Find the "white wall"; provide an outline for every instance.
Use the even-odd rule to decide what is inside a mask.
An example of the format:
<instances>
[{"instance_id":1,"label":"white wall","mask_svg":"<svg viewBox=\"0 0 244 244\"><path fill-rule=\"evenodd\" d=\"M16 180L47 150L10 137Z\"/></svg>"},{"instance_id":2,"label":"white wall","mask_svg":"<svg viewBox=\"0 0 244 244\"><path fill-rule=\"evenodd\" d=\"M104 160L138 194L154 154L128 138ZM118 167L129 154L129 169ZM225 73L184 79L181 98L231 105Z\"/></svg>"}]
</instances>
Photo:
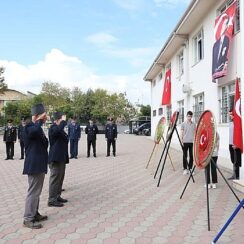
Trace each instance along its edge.
<instances>
[{"instance_id":1,"label":"white wall","mask_svg":"<svg viewBox=\"0 0 244 244\"><path fill-rule=\"evenodd\" d=\"M241 49L240 33L237 33L233 38L232 44L230 48L230 61L228 67L228 74L226 77L219 79L218 83L212 83L212 48L215 40L214 33L214 26L217 7L209 12L207 17L201 21L201 22L189 36L189 40L184 47L181 47L171 59L171 92L172 112L176 111L179 108L177 102L184 99L184 105L185 117L188 110L193 110L194 101L193 96L200 93L204 92L204 98L205 110L208 109L212 111L215 116L217 126L220 136L220 148L219 155L230 162L224 165L229 168L233 168L229 158L228 143L229 137L228 128L228 124L220 124L220 120L219 87L222 85L230 82L241 76L241 59L239 54ZM159 82L157 77L155 86L151 89L152 101L152 111L156 109L157 113L157 116L152 117L152 132L154 131L161 116L158 116L158 111L161 101L164 81L164 77ZM193 47L192 38L199 32L201 28L203 28L204 34L204 59L195 65L193 62ZM184 50L184 74L179 77L178 66L178 55L181 50ZM190 83L192 90L191 94L188 95L182 92L182 84ZM180 148L176 134L171 141L173 146ZM166 108L164 105L164 116L166 116ZM151 137L155 136L153 132Z\"/></svg>"}]
</instances>

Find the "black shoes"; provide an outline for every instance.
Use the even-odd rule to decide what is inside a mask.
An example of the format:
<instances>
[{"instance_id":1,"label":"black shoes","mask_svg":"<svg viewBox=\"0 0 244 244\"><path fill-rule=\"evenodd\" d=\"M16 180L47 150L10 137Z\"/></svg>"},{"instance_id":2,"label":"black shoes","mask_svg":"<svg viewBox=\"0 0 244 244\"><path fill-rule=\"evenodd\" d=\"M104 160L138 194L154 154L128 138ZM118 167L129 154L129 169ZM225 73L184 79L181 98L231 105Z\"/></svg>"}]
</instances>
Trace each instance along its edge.
<instances>
[{"instance_id":1,"label":"black shoes","mask_svg":"<svg viewBox=\"0 0 244 244\"><path fill-rule=\"evenodd\" d=\"M235 177L233 174L232 176L228 178L228 180L232 180L236 178Z\"/></svg>"},{"instance_id":2,"label":"black shoes","mask_svg":"<svg viewBox=\"0 0 244 244\"><path fill-rule=\"evenodd\" d=\"M91 157L89 156L91 155L87 155L87 158Z\"/></svg>"},{"instance_id":3,"label":"black shoes","mask_svg":"<svg viewBox=\"0 0 244 244\"><path fill-rule=\"evenodd\" d=\"M42 215L39 213L37 213L34 218L34 221L37 222L44 221L48 219L48 216L44 215Z\"/></svg>"},{"instance_id":4,"label":"black shoes","mask_svg":"<svg viewBox=\"0 0 244 244\"><path fill-rule=\"evenodd\" d=\"M51 207L63 207L64 205L64 204L58 201L54 201L56 202L48 202L48 206Z\"/></svg>"},{"instance_id":5,"label":"black shoes","mask_svg":"<svg viewBox=\"0 0 244 244\"><path fill-rule=\"evenodd\" d=\"M28 221L24 220L23 225L25 227L32 229L39 229L43 227L42 224L36 223L35 220L31 221Z\"/></svg>"},{"instance_id":6,"label":"black shoes","mask_svg":"<svg viewBox=\"0 0 244 244\"><path fill-rule=\"evenodd\" d=\"M65 203L69 201L66 199L61 198L63 197L59 197L58 196L57 201L61 203Z\"/></svg>"},{"instance_id":7,"label":"black shoes","mask_svg":"<svg viewBox=\"0 0 244 244\"><path fill-rule=\"evenodd\" d=\"M25 157L21 157L20 160L23 160L24 158Z\"/></svg>"},{"instance_id":8,"label":"black shoes","mask_svg":"<svg viewBox=\"0 0 244 244\"><path fill-rule=\"evenodd\" d=\"M96 154L92 155L95 157L96 157Z\"/></svg>"}]
</instances>

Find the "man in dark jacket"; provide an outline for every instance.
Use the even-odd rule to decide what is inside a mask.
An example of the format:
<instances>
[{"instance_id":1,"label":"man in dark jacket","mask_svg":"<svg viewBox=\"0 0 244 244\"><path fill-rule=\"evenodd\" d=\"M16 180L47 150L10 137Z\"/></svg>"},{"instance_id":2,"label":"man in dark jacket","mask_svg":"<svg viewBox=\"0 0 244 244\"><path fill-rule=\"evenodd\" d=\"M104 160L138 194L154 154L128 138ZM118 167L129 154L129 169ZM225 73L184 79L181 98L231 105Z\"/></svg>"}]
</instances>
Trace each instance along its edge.
<instances>
[{"instance_id":1,"label":"man in dark jacket","mask_svg":"<svg viewBox=\"0 0 244 244\"><path fill-rule=\"evenodd\" d=\"M96 136L98 132L98 128L97 127L93 122L94 122L93 119L90 119L88 124L85 129L85 133L87 134L87 157L90 157L90 148L92 144L93 152L93 156L96 157Z\"/></svg>"},{"instance_id":2,"label":"man in dark jacket","mask_svg":"<svg viewBox=\"0 0 244 244\"><path fill-rule=\"evenodd\" d=\"M55 112L53 115L54 122L51 126L48 133L49 137L50 147L48 161L50 170L49 189L49 193L48 206L58 207L62 207L67 200L62 198L61 199L61 194L63 182L65 174L65 168L67 163L69 163L68 150L68 142L69 142L67 133L64 131L64 127L68 124L65 120L65 116L60 112Z\"/></svg>"},{"instance_id":3,"label":"man in dark jacket","mask_svg":"<svg viewBox=\"0 0 244 244\"><path fill-rule=\"evenodd\" d=\"M20 159L24 159L24 133L25 123L26 123L24 118L22 118L21 123L18 128L18 138L20 145L21 151L21 155Z\"/></svg>"},{"instance_id":4,"label":"man in dark jacket","mask_svg":"<svg viewBox=\"0 0 244 244\"><path fill-rule=\"evenodd\" d=\"M38 212L40 195L42 190L44 179L47 172L48 154L47 150L48 146L48 141L41 127L47 118L45 110L43 104L37 104L31 108L32 122L27 123L24 132L24 141L26 156L24 163L24 167L23 174L28 175L28 182L29 186L27 194L25 206L24 221L23 226L33 229L37 229L42 228L42 225L36 222L42 221L47 219L47 216L43 216Z\"/></svg>"},{"instance_id":5,"label":"man in dark jacket","mask_svg":"<svg viewBox=\"0 0 244 244\"><path fill-rule=\"evenodd\" d=\"M70 142L70 156L71 160L73 158L77 159L78 157L78 143L80 139L81 133L80 125L77 123L76 118L77 117L73 117L71 120L71 122L68 126L68 135Z\"/></svg>"},{"instance_id":6,"label":"man in dark jacket","mask_svg":"<svg viewBox=\"0 0 244 244\"><path fill-rule=\"evenodd\" d=\"M4 132L3 141L5 142L6 146L6 154L7 156L5 160L13 159L14 153L14 144L16 141L16 128L13 126L12 121L13 123L12 119L9 119L8 122L7 126L5 128Z\"/></svg>"},{"instance_id":7,"label":"man in dark jacket","mask_svg":"<svg viewBox=\"0 0 244 244\"><path fill-rule=\"evenodd\" d=\"M116 147L117 131L117 126L114 122L112 118L108 118L108 123L105 128L105 137L107 141L107 157L110 156L110 149L112 143L113 152L113 155L115 158L116 154Z\"/></svg>"}]
</instances>

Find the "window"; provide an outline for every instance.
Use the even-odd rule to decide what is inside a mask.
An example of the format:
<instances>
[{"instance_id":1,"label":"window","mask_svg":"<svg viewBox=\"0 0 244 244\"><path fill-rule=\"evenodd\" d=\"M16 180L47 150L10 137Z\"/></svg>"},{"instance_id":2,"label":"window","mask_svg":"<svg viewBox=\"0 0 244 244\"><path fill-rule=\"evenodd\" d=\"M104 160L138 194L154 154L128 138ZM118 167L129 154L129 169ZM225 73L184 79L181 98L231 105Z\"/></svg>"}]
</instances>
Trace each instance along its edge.
<instances>
[{"instance_id":1,"label":"window","mask_svg":"<svg viewBox=\"0 0 244 244\"><path fill-rule=\"evenodd\" d=\"M184 72L184 65L183 67L184 63L183 51L179 54L178 58L179 68L179 76L181 76Z\"/></svg>"},{"instance_id":2,"label":"window","mask_svg":"<svg viewBox=\"0 0 244 244\"><path fill-rule=\"evenodd\" d=\"M194 102L193 111L194 121L197 123L201 115L204 110L204 93L200 93L200 94L194 96Z\"/></svg>"},{"instance_id":3,"label":"window","mask_svg":"<svg viewBox=\"0 0 244 244\"><path fill-rule=\"evenodd\" d=\"M240 5L239 0L237 0L237 6L235 18L234 23L234 33L238 33L236 32L240 31ZM227 1L226 1L224 5L219 9L217 14L219 15L223 13L234 1L235 0L229 0Z\"/></svg>"},{"instance_id":4,"label":"window","mask_svg":"<svg viewBox=\"0 0 244 244\"><path fill-rule=\"evenodd\" d=\"M156 110L153 110L153 117L157 116L156 115Z\"/></svg>"},{"instance_id":5,"label":"window","mask_svg":"<svg viewBox=\"0 0 244 244\"><path fill-rule=\"evenodd\" d=\"M178 102L179 117L178 119L179 123L180 124L184 122L184 100L182 100Z\"/></svg>"},{"instance_id":6,"label":"window","mask_svg":"<svg viewBox=\"0 0 244 244\"><path fill-rule=\"evenodd\" d=\"M162 71L159 75L159 82L162 78L163 74Z\"/></svg>"},{"instance_id":7,"label":"window","mask_svg":"<svg viewBox=\"0 0 244 244\"><path fill-rule=\"evenodd\" d=\"M195 64L201 60L203 59L203 49L204 51L203 44L203 29L201 29L197 35L193 38L193 48L194 58L194 62Z\"/></svg>"},{"instance_id":8,"label":"window","mask_svg":"<svg viewBox=\"0 0 244 244\"><path fill-rule=\"evenodd\" d=\"M159 108L158 111L158 115L162 115L163 113L163 108Z\"/></svg>"},{"instance_id":9,"label":"window","mask_svg":"<svg viewBox=\"0 0 244 244\"><path fill-rule=\"evenodd\" d=\"M167 120L169 123L171 118L172 112L172 110L171 105L167 105L166 108L166 114Z\"/></svg>"},{"instance_id":10,"label":"window","mask_svg":"<svg viewBox=\"0 0 244 244\"><path fill-rule=\"evenodd\" d=\"M220 93L221 99L219 100L220 104L220 122L223 123L227 123L229 122L229 118L228 114L229 110L233 108L234 104L235 86L235 85L236 84L232 83L227 85L226 86L220 87Z\"/></svg>"}]
</instances>

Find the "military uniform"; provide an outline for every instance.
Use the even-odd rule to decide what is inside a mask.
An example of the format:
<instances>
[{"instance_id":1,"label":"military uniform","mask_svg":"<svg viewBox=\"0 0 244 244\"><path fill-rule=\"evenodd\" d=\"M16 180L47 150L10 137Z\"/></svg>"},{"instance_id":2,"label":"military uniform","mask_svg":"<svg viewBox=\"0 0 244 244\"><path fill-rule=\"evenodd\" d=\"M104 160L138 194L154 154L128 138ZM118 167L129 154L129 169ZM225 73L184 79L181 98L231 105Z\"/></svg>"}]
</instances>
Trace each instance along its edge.
<instances>
[{"instance_id":1,"label":"military uniform","mask_svg":"<svg viewBox=\"0 0 244 244\"><path fill-rule=\"evenodd\" d=\"M110 156L110 149L112 143L113 152L113 156L116 156L116 147L117 131L117 125L114 123L110 123L106 125L105 130L105 137L107 141L107 156ZM110 121L112 122L111 118Z\"/></svg>"},{"instance_id":2,"label":"military uniform","mask_svg":"<svg viewBox=\"0 0 244 244\"><path fill-rule=\"evenodd\" d=\"M71 122L68 126L68 135L70 142L70 158L76 158L77 160L78 152L78 143L81 135L81 131L80 126L79 124L75 122Z\"/></svg>"},{"instance_id":3,"label":"military uniform","mask_svg":"<svg viewBox=\"0 0 244 244\"><path fill-rule=\"evenodd\" d=\"M24 131L25 125L21 124L20 124L18 128L18 137L20 145L21 151L21 158L19 159L24 159Z\"/></svg>"},{"instance_id":4,"label":"military uniform","mask_svg":"<svg viewBox=\"0 0 244 244\"><path fill-rule=\"evenodd\" d=\"M65 199L61 198L61 194L62 188L65 172L66 164L69 163L68 150L68 143L69 141L67 133L64 131L64 127L68 124L63 119L58 125L55 121L50 128L48 134L50 143L50 147L48 161L50 170L49 187L49 194L48 205L56 207L62 207L64 202L68 201ZM61 118L63 113L57 112L54 115L54 119L58 122Z\"/></svg>"},{"instance_id":5,"label":"military uniform","mask_svg":"<svg viewBox=\"0 0 244 244\"><path fill-rule=\"evenodd\" d=\"M6 144L6 156L7 154L6 160L11 159L13 159L14 153L14 144L16 141L16 136L17 138L16 131L16 127L15 127L11 125L7 125L5 128L4 133L3 140ZM9 119L8 123L12 123L12 119L11 122Z\"/></svg>"},{"instance_id":6,"label":"military uniform","mask_svg":"<svg viewBox=\"0 0 244 244\"><path fill-rule=\"evenodd\" d=\"M93 154L95 158L96 156L96 136L98 132L98 129L96 125L94 124L88 124L85 129L85 133L87 134L87 157L90 157L90 148L92 144L93 150Z\"/></svg>"}]
</instances>

